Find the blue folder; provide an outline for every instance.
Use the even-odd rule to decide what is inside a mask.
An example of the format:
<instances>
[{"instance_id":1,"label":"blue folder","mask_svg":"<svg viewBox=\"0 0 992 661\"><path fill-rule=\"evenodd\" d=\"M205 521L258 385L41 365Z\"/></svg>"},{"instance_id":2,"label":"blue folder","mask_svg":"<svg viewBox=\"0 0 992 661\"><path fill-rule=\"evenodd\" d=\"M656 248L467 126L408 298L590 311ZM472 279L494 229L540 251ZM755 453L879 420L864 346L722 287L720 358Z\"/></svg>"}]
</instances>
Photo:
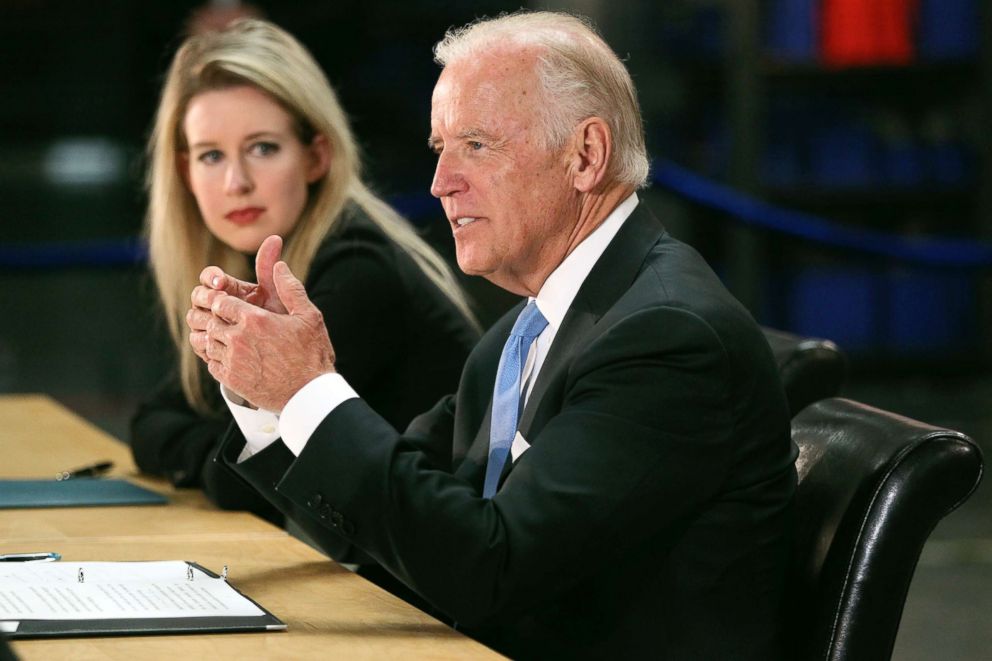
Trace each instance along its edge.
<instances>
[{"instance_id":1,"label":"blue folder","mask_svg":"<svg viewBox=\"0 0 992 661\"><path fill-rule=\"evenodd\" d=\"M50 480L0 480L0 509L69 507L164 504L168 501L165 496L123 480L112 478L76 478L62 481Z\"/></svg>"}]
</instances>

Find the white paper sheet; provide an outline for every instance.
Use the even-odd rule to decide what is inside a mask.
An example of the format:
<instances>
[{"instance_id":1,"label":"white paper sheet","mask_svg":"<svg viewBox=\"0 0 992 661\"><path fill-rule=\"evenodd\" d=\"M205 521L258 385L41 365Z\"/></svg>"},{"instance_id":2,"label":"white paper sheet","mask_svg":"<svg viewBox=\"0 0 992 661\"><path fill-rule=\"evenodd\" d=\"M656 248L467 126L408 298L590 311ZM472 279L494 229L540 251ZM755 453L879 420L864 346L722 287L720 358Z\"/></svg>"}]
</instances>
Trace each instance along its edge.
<instances>
[{"instance_id":1,"label":"white paper sheet","mask_svg":"<svg viewBox=\"0 0 992 661\"><path fill-rule=\"evenodd\" d=\"M61 562L44 563L0 562L0 620L59 620L204 617L213 616L245 616L264 615L263 611L220 578L214 578L193 567L193 580L189 580L188 573L191 566L182 561L148 562ZM80 569L83 573L83 582L78 581Z\"/></svg>"}]
</instances>

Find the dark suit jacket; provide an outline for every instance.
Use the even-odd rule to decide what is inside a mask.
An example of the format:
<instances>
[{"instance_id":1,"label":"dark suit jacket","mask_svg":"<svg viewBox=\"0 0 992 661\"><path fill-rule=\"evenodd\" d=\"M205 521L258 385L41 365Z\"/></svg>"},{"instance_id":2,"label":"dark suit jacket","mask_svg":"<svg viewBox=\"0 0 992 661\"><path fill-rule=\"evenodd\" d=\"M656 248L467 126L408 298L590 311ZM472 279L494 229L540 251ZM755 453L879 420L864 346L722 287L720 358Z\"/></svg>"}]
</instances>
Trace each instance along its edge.
<instances>
[{"instance_id":1,"label":"dark suit jacket","mask_svg":"<svg viewBox=\"0 0 992 661\"><path fill-rule=\"evenodd\" d=\"M17 658L6 641L6 636L0 633L0 661L16 661Z\"/></svg>"},{"instance_id":2,"label":"dark suit jacket","mask_svg":"<svg viewBox=\"0 0 992 661\"><path fill-rule=\"evenodd\" d=\"M487 332L468 360L456 397L445 399L399 434L359 398L345 402L324 419L296 461L280 442L235 467L237 471L292 516L334 557L345 558L353 543L471 634L510 656L544 658L774 659L780 655L782 597L791 537L790 509L796 480L787 406L768 345L748 313L733 299L695 251L671 238L641 204L620 230L586 280L562 323L522 415L520 430L531 446L507 471L499 492L490 500L481 498L489 431L490 402L499 357L519 306ZM232 465L242 445L232 438L222 450Z\"/></svg>"},{"instance_id":3,"label":"dark suit jacket","mask_svg":"<svg viewBox=\"0 0 992 661\"><path fill-rule=\"evenodd\" d=\"M391 425L403 428L419 413L456 388L464 361L479 337L450 301L444 297L407 255L402 252L357 208L349 208L316 253L305 284L312 300L322 312L337 351L339 369L363 398L376 408ZM131 443L137 465L146 473L167 475L177 486L201 486L215 503L229 509L247 509L277 521L282 515L211 457L233 418L215 389L210 391L219 413L209 417L196 413L186 402L177 378L173 374L151 400L142 405L132 420Z\"/></svg>"}]
</instances>

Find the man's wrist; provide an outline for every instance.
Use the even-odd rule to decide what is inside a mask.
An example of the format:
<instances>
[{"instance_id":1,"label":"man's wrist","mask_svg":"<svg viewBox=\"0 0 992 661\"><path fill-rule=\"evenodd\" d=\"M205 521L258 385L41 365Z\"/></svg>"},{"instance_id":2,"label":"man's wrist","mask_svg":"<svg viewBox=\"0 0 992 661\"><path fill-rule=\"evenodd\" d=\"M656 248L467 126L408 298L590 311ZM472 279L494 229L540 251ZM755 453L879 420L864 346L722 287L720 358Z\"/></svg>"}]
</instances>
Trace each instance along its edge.
<instances>
[{"instance_id":1,"label":"man's wrist","mask_svg":"<svg viewBox=\"0 0 992 661\"><path fill-rule=\"evenodd\" d=\"M279 420L279 431L286 446L296 455L300 454L313 433L323 420L328 415L343 402L359 396L338 372L330 371L318 376L305 385L291 397L284 407Z\"/></svg>"},{"instance_id":2,"label":"man's wrist","mask_svg":"<svg viewBox=\"0 0 992 661\"><path fill-rule=\"evenodd\" d=\"M240 460L263 449L279 438L278 423L278 413L253 407L247 408L245 400L222 385L221 393L231 412L238 427L246 440L246 447Z\"/></svg>"},{"instance_id":3,"label":"man's wrist","mask_svg":"<svg viewBox=\"0 0 992 661\"><path fill-rule=\"evenodd\" d=\"M239 394L222 385L222 392L227 400L232 404L253 410L257 410L259 408Z\"/></svg>"}]
</instances>

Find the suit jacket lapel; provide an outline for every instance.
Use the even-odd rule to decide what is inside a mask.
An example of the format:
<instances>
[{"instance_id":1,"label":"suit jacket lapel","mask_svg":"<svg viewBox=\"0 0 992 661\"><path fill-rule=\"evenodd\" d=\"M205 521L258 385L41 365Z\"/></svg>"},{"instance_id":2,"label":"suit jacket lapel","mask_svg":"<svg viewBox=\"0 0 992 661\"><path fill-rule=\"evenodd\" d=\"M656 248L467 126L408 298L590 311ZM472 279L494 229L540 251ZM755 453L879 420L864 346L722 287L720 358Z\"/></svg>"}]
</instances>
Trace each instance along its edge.
<instances>
[{"instance_id":1,"label":"suit jacket lapel","mask_svg":"<svg viewBox=\"0 0 992 661\"><path fill-rule=\"evenodd\" d=\"M642 202L625 222L592 269L577 294L564 318L524 408L518 428L528 442L558 410L557 397L547 397L551 383L561 383L560 374L567 366L590 331L603 315L630 286L638 274L648 254L664 232L664 228Z\"/></svg>"}]
</instances>

